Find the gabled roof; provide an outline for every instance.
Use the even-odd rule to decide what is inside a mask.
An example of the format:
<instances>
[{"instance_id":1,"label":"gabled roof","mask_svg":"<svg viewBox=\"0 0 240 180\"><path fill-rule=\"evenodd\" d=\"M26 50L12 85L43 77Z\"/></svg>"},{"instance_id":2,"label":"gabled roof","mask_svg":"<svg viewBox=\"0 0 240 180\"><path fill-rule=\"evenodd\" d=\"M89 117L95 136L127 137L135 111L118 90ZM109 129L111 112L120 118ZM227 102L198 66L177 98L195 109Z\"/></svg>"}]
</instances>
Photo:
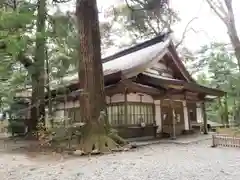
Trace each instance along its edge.
<instances>
[{"instance_id":1,"label":"gabled roof","mask_svg":"<svg viewBox=\"0 0 240 180\"><path fill-rule=\"evenodd\" d=\"M164 41L168 38L169 38L170 32L166 33L165 33L154 38L144 42L136 45L127 49L123 50L119 52L109 56L102 59L102 63L105 63L121 57L135 52L148 47Z\"/></svg>"},{"instance_id":2,"label":"gabled roof","mask_svg":"<svg viewBox=\"0 0 240 180\"><path fill-rule=\"evenodd\" d=\"M116 72L121 71L125 77L131 77L136 75L142 72L156 63L165 55L170 52L169 48L173 45L171 41L170 33L166 33L166 34L158 36L152 39L139 44L125 50L119 52L115 54L102 59L103 65L103 71L104 75L108 75ZM183 76L188 81L192 80L192 79L188 72L185 68L181 61L176 54L174 57L174 62L180 70ZM63 78L62 83L65 87L73 83L78 83L78 73L70 75ZM56 81L51 83L51 87L54 89L59 86Z\"/></svg>"},{"instance_id":3,"label":"gabled roof","mask_svg":"<svg viewBox=\"0 0 240 180\"><path fill-rule=\"evenodd\" d=\"M192 77L189 72L186 68L179 56L175 47L173 43L171 41L170 47L169 45L169 49L168 47L170 53L169 54L171 55L173 60L175 64L179 69L184 77L186 78L188 82L196 82Z\"/></svg>"},{"instance_id":4,"label":"gabled roof","mask_svg":"<svg viewBox=\"0 0 240 180\"><path fill-rule=\"evenodd\" d=\"M198 85L189 73L180 59L177 53L176 49L172 43L170 33L168 33L163 35L159 36L127 49L102 59L103 65L103 70L105 82L105 85L109 85L108 81L109 81L107 77L110 75L114 78L121 79L122 77L126 78L130 78L135 77L140 74L144 72L146 69L150 68L160 60L166 55L170 56L177 69L181 74L184 79L182 80L173 79L169 80L164 79L164 77L157 82L164 84L170 83L176 84L183 85L185 89L196 91L200 93L209 94L214 94L220 96L225 93L218 90L205 87ZM64 86L71 86L78 83L78 74L74 74L74 75L63 78L63 82ZM117 77L117 75L121 75L121 77ZM111 82L117 82L112 80ZM57 89L58 87L52 88Z\"/></svg>"},{"instance_id":5,"label":"gabled roof","mask_svg":"<svg viewBox=\"0 0 240 180\"><path fill-rule=\"evenodd\" d=\"M171 41L169 37L161 41L140 49L133 51L131 49L130 53L120 56L115 56L118 58L115 58L104 63L103 64L103 71L107 73L105 74L111 73L117 71L122 71L123 75L128 78L131 77L135 76L140 73L144 71L148 68L150 68L155 64L161 59L162 59L164 55L168 52L168 47Z\"/></svg>"},{"instance_id":6,"label":"gabled roof","mask_svg":"<svg viewBox=\"0 0 240 180\"><path fill-rule=\"evenodd\" d=\"M132 71L133 73L133 68L135 65L135 69L143 70L143 68L136 67L139 66L144 67L144 69L148 68L152 65L158 61L166 54L170 55L173 60L174 63L179 70L183 77L189 82L195 82L195 81L191 76L185 67L183 63L179 57L175 47L171 40L171 33L169 32L139 44L125 50L119 52L115 54L102 59L103 65L103 69L113 69L117 67L118 67L119 70L124 70L128 69L128 71Z\"/></svg>"}]
</instances>

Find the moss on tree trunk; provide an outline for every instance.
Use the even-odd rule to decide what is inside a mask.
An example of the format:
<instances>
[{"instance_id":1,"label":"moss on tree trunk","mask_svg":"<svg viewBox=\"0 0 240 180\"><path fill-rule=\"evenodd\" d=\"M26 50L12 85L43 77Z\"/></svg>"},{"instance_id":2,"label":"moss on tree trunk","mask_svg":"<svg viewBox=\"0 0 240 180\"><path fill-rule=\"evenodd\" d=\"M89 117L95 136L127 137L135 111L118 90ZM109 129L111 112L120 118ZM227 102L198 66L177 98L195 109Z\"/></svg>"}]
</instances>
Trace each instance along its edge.
<instances>
[{"instance_id":1,"label":"moss on tree trunk","mask_svg":"<svg viewBox=\"0 0 240 180\"><path fill-rule=\"evenodd\" d=\"M101 51L100 44L101 46L100 36L98 14L96 0L77 0L76 7L76 13L78 25L80 43L79 52L79 85L82 90L79 100L80 102L81 122L82 121L86 122L86 126L83 135L79 148L86 153L91 153L94 149L101 152L108 151L117 147L117 143L109 136L109 126L107 121L99 119L100 112L106 112L106 107L104 87L104 81L102 65L101 60Z\"/></svg>"}]
</instances>

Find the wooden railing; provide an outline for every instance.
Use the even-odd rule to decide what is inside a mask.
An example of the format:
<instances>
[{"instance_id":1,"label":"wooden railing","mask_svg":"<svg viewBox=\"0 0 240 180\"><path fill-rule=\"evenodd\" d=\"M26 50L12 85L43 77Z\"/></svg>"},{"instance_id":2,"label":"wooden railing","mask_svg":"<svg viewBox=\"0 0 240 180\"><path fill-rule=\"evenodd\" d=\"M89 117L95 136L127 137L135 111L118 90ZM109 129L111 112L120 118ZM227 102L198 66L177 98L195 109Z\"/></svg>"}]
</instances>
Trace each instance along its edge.
<instances>
[{"instance_id":1,"label":"wooden railing","mask_svg":"<svg viewBox=\"0 0 240 180\"><path fill-rule=\"evenodd\" d=\"M212 138L212 147L222 146L225 147L239 147L240 149L240 139L239 137L235 137L226 135L216 134L217 135L213 135Z\"/></svg>"}]
</instances>

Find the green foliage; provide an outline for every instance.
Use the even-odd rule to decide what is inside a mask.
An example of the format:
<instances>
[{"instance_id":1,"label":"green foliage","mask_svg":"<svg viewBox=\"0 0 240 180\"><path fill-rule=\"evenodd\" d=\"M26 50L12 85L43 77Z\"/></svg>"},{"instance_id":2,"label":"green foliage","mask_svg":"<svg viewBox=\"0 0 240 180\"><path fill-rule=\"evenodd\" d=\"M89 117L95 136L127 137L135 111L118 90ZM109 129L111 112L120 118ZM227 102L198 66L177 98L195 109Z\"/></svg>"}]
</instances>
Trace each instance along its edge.
<instances>
[{"instance_id":1,"label":"green foliage","mask_svg":"<svg viewBox=\"0 0 240 180\"><path fill-rule=\"evenodd\" d=\"M128 1L125 1L129 3L120 5L117 8L109 9L106 14L113 16L112 23L114 28L114 25L120 29L117 33L121 34L128 35L131 40L131 44L135 43L140 40L147 39L151 38L158 35L162 32L170 30L170 26L176 22L180 20L175 12L167 6L162 6L162 4L155 0L143 0L145 1L137 0L132 0ZM114 32L115 34L116 30L112 32Z\"/></svg>"},{"instance_id":2,"label":"green foliage","mask_svg":"<svg viewBox=\"0 0 240 180\"><path fill-rule=\"evenodd\" d=\"M217 88L227 92L227 96L215 101L208 104L207 108L209 117L212 120L218 121L223 123L226 115L226 112L228 116L229 114L229 118L238 121L240 116L238 116L239 112L239 105L240 79L240 75L237 66L236 60L233 52L229 49L223 44L219 43L214 43L208 46L204 46L199 52L197 62L194 67L197 68L198 73L197 76L198 83L208 86ZM226 111L225 102L228 106L228 113Z\"/></svg>"},{"instance_id":3,"label":"green foliage","mask_svg":"<svg viewBox=\"0 0 240 180\"><path fill-rule=\"evenodd\" d=\"M13 134L11 135L21 135L19 136L25 135L26 131L26 126L23 121L17 120L11 120L10 122L9 120L8 131L9 132Z\"/></svg>"},{"instance_id":4,"label":"green foliage","mask_svg":"<svg viewBox=\"0 0 240 180\"><path fill-rule=\"evenodd\" d=\"M23 87L28 84L30 79L27 72L19 60L19 56L20 52L24 51L29 52L31 48L29 48L32 44L31 38L29 33L33 32L33 28L35 17L34 13L35 5L28 2L23 1L19 3L17 9L1 7L0 14L0 57L1 61L0 70L1 81L0 86L0 95L3 103L0 105L5 106L12 101L12 98L16 90Z\"/></svg>"}]
</instances>

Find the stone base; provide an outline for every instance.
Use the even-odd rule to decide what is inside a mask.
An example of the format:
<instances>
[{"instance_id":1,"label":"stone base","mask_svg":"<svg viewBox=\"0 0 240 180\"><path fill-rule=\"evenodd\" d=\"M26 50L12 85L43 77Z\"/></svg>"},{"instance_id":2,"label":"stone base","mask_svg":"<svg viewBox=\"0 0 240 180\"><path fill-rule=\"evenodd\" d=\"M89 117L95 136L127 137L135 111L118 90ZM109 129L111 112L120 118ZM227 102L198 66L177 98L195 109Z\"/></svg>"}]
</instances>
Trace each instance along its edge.
<instances>
[{"instance_id":1,"label":"stone base","mask_svg":"<svg viewBox=\"0 0 240 180\"><path fill-rule=\"evenodd\" d=\"M194 134L194 130L192 129L190 130L183 130L182 133L183 134L185 135Z\"/></svg>"},{"instance_id":2,"label":"stone base","mask_svg":"<svg viewBox=\"0 0 240 180\"><path fill-rule=\"evenodd\" d=\"M161 135L160 136L163 138L170 138L172 136L168 133L163 132L159 134Z\"/></svg>"},{"instance_id":3,"label":"stone base","mask_svg":"<svg viewBox=\"0 0 240 180\"><path fill-rule=\"evenodd\" d=\"M171 140L176 140L176 136L172 137L171 136Z\"/></svg>"}]
</instances>

